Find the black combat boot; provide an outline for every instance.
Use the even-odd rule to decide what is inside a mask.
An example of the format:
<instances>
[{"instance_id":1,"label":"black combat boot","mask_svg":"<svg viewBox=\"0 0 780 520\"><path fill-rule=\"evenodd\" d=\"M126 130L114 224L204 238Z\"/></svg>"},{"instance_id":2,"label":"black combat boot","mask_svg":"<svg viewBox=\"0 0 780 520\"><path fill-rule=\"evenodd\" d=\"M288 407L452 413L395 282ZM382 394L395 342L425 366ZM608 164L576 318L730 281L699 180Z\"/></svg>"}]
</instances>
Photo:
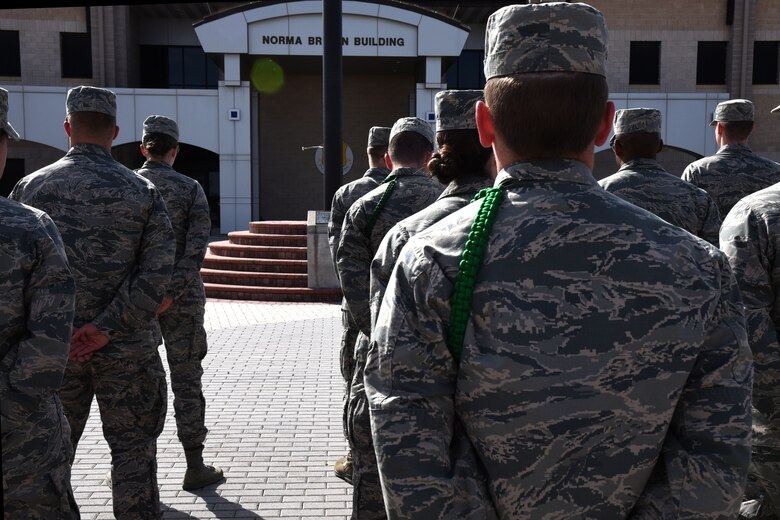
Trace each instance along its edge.
<instances>
[{"instance_id":1,"label":"black combat boot","mask_svg":"<svg viewBox=\"0 0 780 520\"><path fill-rule=\"evenodd\" d=\"M184 476L182 488L185 490L192 490L204 487L219 481L224 478L222 469L218 466L205 465L202 457L203 445L193 448L185 448L184 450L187 463L187 469Z\"/></svg>"}]
</instances>

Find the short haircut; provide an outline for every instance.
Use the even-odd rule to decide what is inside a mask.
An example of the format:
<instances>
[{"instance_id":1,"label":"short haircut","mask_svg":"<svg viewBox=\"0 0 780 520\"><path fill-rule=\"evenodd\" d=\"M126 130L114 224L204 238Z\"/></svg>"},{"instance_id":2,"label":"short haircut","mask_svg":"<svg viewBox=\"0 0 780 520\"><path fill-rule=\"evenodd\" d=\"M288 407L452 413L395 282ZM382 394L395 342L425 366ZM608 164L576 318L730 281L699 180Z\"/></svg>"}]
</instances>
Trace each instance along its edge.
<instances>
[{"instance_id":1,"label":"short haircut","mask_svg":"<svg viewBox=\"0 0 780 520\"><path fill-rule=\"evenodd\" d=\"M148 133L143 136L142 141L142 145L149 155L156 158L164 156L171 150L178 146L178 142L172 137L166 134L160 133Z\"/></svg>"},{"instance_id":2,"label":"short haircut","mask_svg":"<svg viewBox=\"0 0 780 520\"><path fill-rule=\"evenodd\" d=\"M747 140L752 131L754 125L754 121L734 121L732 122L721 122L723 129L723 134L726 139L730 141L742 141Z\"/></svg>"},{"instance_id":3,"label":"short haircut","mask_svg":"<svg viewBox=\"0 0 780 520\"><path fill-rule=\"evenodd\" d=\"M615 136L622 146L623 152L620 158L627 160L642 158L654 159L658 152L658 148L661 143L661 139L657 133L631 133Z\"/></svg>"},{"instance_id":4,"label":"short haircut","mask_svg":"<svg viewBox=\"0 0 780 520\"><path fill-rule=\"evenodd\" d=\"M367 152L373 161L379 161L383 160L384 156L387 152L387 147L368 147Z\"/></svg>"},{"instance_id":5,"label":"short haircut","mask_svg":"<svg viewBox=\"0 0 780 520\"><path fill-rule=\"evenodd\" d=\"M558 158L580 154L593 142L600 124L608 98L608 86L605 78L598 75L575 72L539 72L492 78L485 85L485 99L492 116L496 132L501 136L512 151L526 158Z\"/></svg>"},{"instance_id":6,"label":"short haircut","mask_svg":"<svg viewBox=\"0 0 780 520\"><path fill-rule=\"evenodd\" d=\"M436 137L439 150L428 163L428 170L443 184L447 184L458 178L468 175L488 177L489 173L486 165L492 154L492 148L486 148L481 145L478 132L474 129L457 129L437 132Z\"/></svg>"},{"instance_id":7,"label":"short haircut","mask_svg":"<svg viewBox=\"0 0 780 520\"><path fill-rule=\"evenodd\" d=\"M99 112L73 112L66 117L71 126L72 130L80 134L97 135L103 136L114 132L116 127L116 118Z\"/></svg>"},{"instance_id":8,"label":"short haircut","mask_svg":"<svg viewBox=\"0 0 780 520\"><path fill-rule=\"evenodd\" d=\"M403 131L393 136L388 147L388 153L393 163L404 164L417 163L423 160L426 154L433 151L433 145L427 139L417 132L409 131Z\"/></svg>"}]
</instances>

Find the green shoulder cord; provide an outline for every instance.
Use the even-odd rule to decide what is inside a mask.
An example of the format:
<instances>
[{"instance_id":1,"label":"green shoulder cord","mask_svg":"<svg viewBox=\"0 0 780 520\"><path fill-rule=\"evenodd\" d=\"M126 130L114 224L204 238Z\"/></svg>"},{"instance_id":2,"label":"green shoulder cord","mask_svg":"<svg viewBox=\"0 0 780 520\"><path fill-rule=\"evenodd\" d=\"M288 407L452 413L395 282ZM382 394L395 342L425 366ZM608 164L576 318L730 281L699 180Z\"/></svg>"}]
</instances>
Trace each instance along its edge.
<instances>
[{"instance_id":1,"label":"green shoulder cord","mask_svg":"<svg viewBox=\"0 0 780 520\"><path fill-rule=\"evenodd\" d=\"M396 185L396 180L393 179L389 181L383 181L388 184L380 200L372 213L367 226L365 234L370 240L371 233L376 223L383 208L394 189Z\"/></svg>"},{"instance_id":2,"label":"green shoulder cord","mask_svg":"<svg viewBox=\"0 0 780 520\"><path fill-rule=\"evenodd\" d=\"M460 261L453 292L448 340L448 347L456 362L460 362L467 323L470 315L475 281L498 209L501 203L504 191L502 186L492 188L484 188L473 197L472 202L483 199L469 233Z\"/></svg>"}]
</instances>

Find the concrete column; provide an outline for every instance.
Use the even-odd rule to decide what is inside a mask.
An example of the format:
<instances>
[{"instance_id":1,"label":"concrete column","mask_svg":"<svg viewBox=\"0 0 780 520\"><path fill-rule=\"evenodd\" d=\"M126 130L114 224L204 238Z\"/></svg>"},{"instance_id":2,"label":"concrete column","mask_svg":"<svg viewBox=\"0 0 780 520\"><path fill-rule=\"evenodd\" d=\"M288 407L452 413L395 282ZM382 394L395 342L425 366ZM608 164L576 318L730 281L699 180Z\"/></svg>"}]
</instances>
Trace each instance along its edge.
<instances>
[{"instance_id":1,"label":"concrete column","mask_svg":"<svg viewBox=\"0 0 780 520\"><path fill-rule=\"evenodd\" d=\"M756 0L735 0L733 23L731 27L731 40L730 45L731 53L728 64L728 87L732 98L745 98L750 99L752 95L753 48L755 39L755 22Z\"/></svg>"},{"instance_id":2,"label":"concrete column","mask_svg":"<svg viewBox=\"0 0 780 520\"><path fill-rule=\"evenodd\" d=\"M252 216L251 148L251 111L249 82L241 82L239 86L229 86L220 80L218 89L219 152L220 156L220 233L226 233L230 231L247 229ZM239 119L230 119L236 115Z\"/></svg>"},{"instance_id":3,"label":"concrete column","mask_svg":"<svg viewBox=\"0 0 780 520\"><path fill-rule=\"evenodd\" d=\"M328 240L328 233L327 229L330 212L309 210L307 214L307 271L309 288L338 288L340 285L332 262Z\"/></svg>"},{"instance_id":4,"label":"concrete column","mask_svg":"<svg viewBox=\"0 0 780 520\"><path fill-rule=\"evenodd\" d=\"M415 115L429 122L435 127L435 97L436 93L447 88L446 83L442 83L442 61L441 57L429 57L424 58L426 59L425 74L425 82L416 84L415 109Z\"/></svg>"}]
</instances>

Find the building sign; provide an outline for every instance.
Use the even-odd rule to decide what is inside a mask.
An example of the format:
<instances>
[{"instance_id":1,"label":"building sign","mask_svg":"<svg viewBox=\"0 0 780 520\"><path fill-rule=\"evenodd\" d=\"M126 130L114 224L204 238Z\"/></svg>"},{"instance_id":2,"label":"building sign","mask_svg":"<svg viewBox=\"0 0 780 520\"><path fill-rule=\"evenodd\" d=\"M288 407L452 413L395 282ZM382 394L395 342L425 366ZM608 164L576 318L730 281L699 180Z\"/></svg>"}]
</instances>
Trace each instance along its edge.
<instances>
[{"instance_id":1,"label":"building sign","mask_svg":"<svg viewBox=\"0 0 780 520\"><path fill-rule=\"evenodd\" d=\"M352 168L354 161L353 153L350 147L345 143L342 144L342 175L346 175ZM324 174L325 172L324 153L323 155L324 145L316 148L315 157L315 164L320 173Z\"/></svg>"},{"instance_id":2,"label":"building sign","mask_svg":"<svg viewBox=\"0 0 780 520\"><path fill-rule=\"evenodd\" d=\"M410 57L417 56L418 48L417 26L404 23L398 21L365 16L344 14L342 18L342 55L347 56L381 56ZM323 39L322 16L318 14L301 14L294 16L265 19L248 24L248 49L250 54L261 55L321 55L323 50Z\"/></svg>"}]
</instances>

